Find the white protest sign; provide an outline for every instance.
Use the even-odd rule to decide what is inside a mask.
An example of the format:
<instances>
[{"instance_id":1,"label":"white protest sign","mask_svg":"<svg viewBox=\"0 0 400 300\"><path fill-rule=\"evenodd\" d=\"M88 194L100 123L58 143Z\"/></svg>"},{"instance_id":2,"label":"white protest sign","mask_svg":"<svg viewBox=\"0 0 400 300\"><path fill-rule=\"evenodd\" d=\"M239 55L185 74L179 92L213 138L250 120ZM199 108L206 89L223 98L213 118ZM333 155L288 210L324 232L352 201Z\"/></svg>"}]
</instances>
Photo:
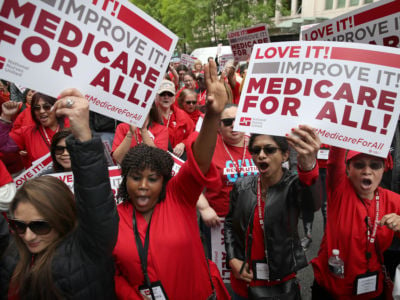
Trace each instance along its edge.
<instances>
[{"instance_id":1,"label":"white protest sign","mask_svg":"<svg viewBox=\"0 0 400 300\"><path fill-rule=\"evenodd\" d=\"M49 153L33 162L31 167L13 179L16 185L17 190L18 189L27 181L34 178L39 176L45 171L52 167L52 159L50 153Z\"/></svg>"},{"instance_id":2,"label":"white protest sign","mask_svg":"<svg viewBox=\"0 0 400 300\"><path fill-rule=\"evenodd\" d=\"M250 57L254 44L270 43L270 41L267 26L266 24L260 24L253 27L237 30L238 31L229 32L227 36L235 59L235 61L246 61Z\"/></svg>"},{"instance_id":3,"label":"white protest sign","mask_svg":"<svg viewBox=\"0 0 400 300\"><path fill-rule=\"evenodd\" d=\"M225 70L224 69L228 61L234 61L234 58L232 54L225 54L218 57L219 71Z\"/></svg>"},{"instance_id":4,"label":"white protest sign","mask_svg":"<svg viewBox=\"0 0 400 300\"><path fill-rule=\"evenodd\" d=\"M302 32L302 39L307 41L316 40L338 41L343 42L367 43L372 44L396 47L400 47L400 1L396 0L381 0L333 19L328 20Z\"/></svg>"},{"instance_id":5,"label":"white protest sign","mask_svg":"<svg viewBox=\"0 0 400 300\"><path fill-rule=\"evenodd\" d=\"M396 48L354 43L316 42L290 42L256 45L253 51L238 109L234 130L283 136L300 124L307 124L315 127L323 143L384 157L387 155L397 122L400 110L399 94L400 76L400 53Z\"/></svg>"},{"instance_id":6,"label":"white protest sign","mask_svg":"<svg viewBox=\"0 0 400 300\"><path fill-rule=\"evenodd\" d=\"M193 57L187 54L181 54L181 63L188 67L190 69L192 69L195 61L198 58L194 57Z\"/></svg>"},{"instance_id":7,"label":"white protest sign","mask_svg":"<svg viewBox=\"0 0 400 300\"><path fill-rule=\"evenodd\" d=\"M110 182L110 183L115 200L117 198L116 197L120 183L122 180L121 174L121 170L118 166L108 167ZM55 173L49 174L48 175L55 177L59 179L65 183L70 189L73 193L74 191L74 179L73 174L70 170L70 172Z\"/></svg>"},{"instance_id":8,"label":"white protest sign","mask_svg":"<svg viewBox=\"0 0 400 300\"><path fill-rule=\"evenodd\" d=\"M172 176L175 176L177 174L184 163L184 161L172 153L168 151L169 155L170 154L174 161L174 164L172 170Z\"/></svg>"},{"instance_id":9,"label":"white protest sign","mask_svg":"<svg viewBox=\"0 0 400 300\"><path fill-rule=\"evenodd\" d=\"M220 272L222 278L225 283L230 283L230 272L231 272L226 263L226 255L224 235L224 225L225 219L220 217L220 225L210 228L211 232L211 259L217 266Z\"/></svg>"},{"instance_id":10,"label":"white protest sign","mask_svg":"<svg viewBox=\"0 0 400 300\"><path fill-rule=\"evenodd\" d=\"M21 84L55 97L65 88L75 87L82 91L90 102L90 109L101 114L141 127L150 108L177 42L177 38L174 34L126 0L113 1L109 0L54 0L38 1L16 0L2 0L0 6L0 78Z\"/></svg>"}]
</instances>

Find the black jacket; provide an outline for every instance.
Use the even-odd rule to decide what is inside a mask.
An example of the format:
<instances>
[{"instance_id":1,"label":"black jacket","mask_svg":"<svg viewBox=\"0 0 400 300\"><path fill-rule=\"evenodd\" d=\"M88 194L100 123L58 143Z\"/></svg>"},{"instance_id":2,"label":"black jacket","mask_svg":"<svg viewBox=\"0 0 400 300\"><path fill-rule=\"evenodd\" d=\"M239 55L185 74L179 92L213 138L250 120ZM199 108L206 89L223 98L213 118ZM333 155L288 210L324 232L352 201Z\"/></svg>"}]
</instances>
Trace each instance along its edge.
<instances>
[{"instance_id":1,"label":"black jacket","mask_svg":"<svg viewBox=\"0 0 400 300\"><path fill-rule=\"evenodd\" d=\"M301 206L305 206L307 209L318 210L321 204L319 193L319 181L316 180L312 186L308 187L300 183L297 175L285 169L283 176L278 183L268 188L264 213L264 243L267 249L270 274L270 280L274 280L281 279L290 274L308 265L307 260L304 252L301 246L298 234L298 218L301 210ZM225 228L224 232L227 257L227 266L230 259L235 258L249 262L250 256L251 240L251 236L246 240L246 234L253 223L254 214L257 202L257 176L248 176L243 178L239 178L232 189L230 196L230 209L225 221Z\"/></svg>"},{"instance_id":2,"label":"black jacket","mask_svg":"<svg viewBox=\"0 0 400 300\"><path fill-rule=\"evenodd\" d=\"M118 215L109 180L107 165L104 157L103 146L99 137L83 143L69 137L67 141L68 150L71 156L72 168L74 175L74 190L78 213L78 226L72 233L65 237L57 249L52 262L52 268L53 282L65 299L115 299L114 284L114 270L112 252L117 239L118 227ZM18 253L13 242L11 243L0 261L0 299L6 299L11 276L18 260Z\"/></svg>"}]
</instances>

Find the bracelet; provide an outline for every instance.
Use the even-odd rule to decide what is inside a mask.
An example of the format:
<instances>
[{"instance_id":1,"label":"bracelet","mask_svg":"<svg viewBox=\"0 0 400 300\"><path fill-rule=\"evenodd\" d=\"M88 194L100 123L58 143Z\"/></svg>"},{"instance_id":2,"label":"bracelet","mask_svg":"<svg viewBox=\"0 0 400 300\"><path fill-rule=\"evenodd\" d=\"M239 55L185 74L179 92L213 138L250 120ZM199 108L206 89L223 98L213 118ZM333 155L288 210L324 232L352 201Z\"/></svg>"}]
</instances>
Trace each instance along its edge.
<instances>
[{"instance_id":1,"label":"bracelet","mask_svg":"<svg viewBox=\"0 0 400 300\"><path fill-rule=\"evenodd\" d=\"M314 162L311 168L307 170L306 170L301 166L299 164L299 167L302 171L307 172L311 171L315 168L317 161L318 160L314 160Z\"/></svg>"},{"instance_id":2,"label":"bracelet","mask_svg":"<svg viewBox=\"0 0 400 300\"><path fill-rule=\"evenodd\" d=\"M0 121L7 124L11 124L12 122L13 121L6 120L1 117L0 116Z\"/></svg>"}]
</instances>

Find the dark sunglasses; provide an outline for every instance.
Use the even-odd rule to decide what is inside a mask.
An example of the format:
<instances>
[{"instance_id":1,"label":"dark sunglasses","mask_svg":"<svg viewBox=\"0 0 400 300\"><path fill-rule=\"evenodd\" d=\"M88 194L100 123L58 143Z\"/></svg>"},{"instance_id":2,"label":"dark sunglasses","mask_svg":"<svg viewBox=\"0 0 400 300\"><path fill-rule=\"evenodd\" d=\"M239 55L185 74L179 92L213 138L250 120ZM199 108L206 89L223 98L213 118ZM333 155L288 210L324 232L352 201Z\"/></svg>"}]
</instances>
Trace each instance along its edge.
<instances>
[{"instance_id":1,"label":"dark sunglasses","mask_svg":"<svg viewBox=\"0 0 400 300\"><path fill-rule=\"evenodd\" d=\"M221 119L221 121L225 127L231 126L235 120L235 118L224 118L226 119Z\"/></svg>"},{"instance_id":2,"label":"dark sunglasses","mask_svg":"<svg viewBox=\"0 0 400 300\"><path fill-rule=\"evenodd\" d=\"M259 155L261 152L262 149L264 153L268 155L271 155L277 152L280 148L276 147L266 146L254 146L250 149L249 150L252 155Z\"/></svg>"},{"instance_id":3,"label":"dark sunglasses","mask_svg":"<svg viewBox=\"0 0 400 300\"><path fill-rule=\"evenodd\" d=\"M197 103L197 101L186 101L185 103L188 105L196 105Z\"/></svg>"},{"instance_id":4,"label":"dark sunglasses","mask_svg":"<svg viewBox=\"0 0 400 300\"><path fill-rule=\"evenodd\" d=\"M48 103L46 103L42 105L36 105L31 108L35 111L40 111L42 107L44 109L42 110L49 111L52 107L52 105Z\"/></svg>"},{"instance_id":5,"label":"dark sunglasses","mask_svg":"<svg viewBox=\"0 0 400 300\"><path fill-rule=\"evenodd\" d=\"M25 234L27 227L34 233L38 235L43 235L47 234L51 231L52 227L50 225L47 221L32 221L28 223L27 223L13 219L10 219L10 227L18 234Z\"/></svg>"},{"instance_id":6,"label":"dark sunglasses","mask_svg":"<svg viewBox=\"0 0 400 300\"><path fill-rule=\"evenodd\" d=\"M378 170L382 168L383 166L383 162L379 161L374 162L374 161L369 164L369 165L364 162L358 161L356 161L352 163L352 164L355 169L361 170L365 168L367 166L373 170Z\"/></svg>"},{"instance_id":7,"label":"dark sunglasses","mask_svg":"<svg viewBox=\"0 0 400 300\"><path fill-rule=\"evenodd\" d=\"M172 97L175 95L173 93L169 92L163 92L159 94L161 97L168 96L168 97Z\"/></svg>"},{"instance_id":8,"label":"dark sunglasses","mask_svg":"<svg viewBox=\"0 0 400 300\"><path fill-rule=\"evenodd\" d=\"M55 154L58 155L62 155L67 147L63 146L55 146L54 151Z\"/></svg>"}]
</instances>

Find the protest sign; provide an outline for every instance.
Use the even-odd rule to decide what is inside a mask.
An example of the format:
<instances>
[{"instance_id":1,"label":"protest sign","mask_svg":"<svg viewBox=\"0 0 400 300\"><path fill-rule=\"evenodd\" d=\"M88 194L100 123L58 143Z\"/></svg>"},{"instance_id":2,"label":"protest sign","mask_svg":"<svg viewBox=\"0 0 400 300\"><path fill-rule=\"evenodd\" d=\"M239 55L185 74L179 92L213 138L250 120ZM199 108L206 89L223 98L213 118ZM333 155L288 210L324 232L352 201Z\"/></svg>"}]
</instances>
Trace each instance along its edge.
<instances>
[{"instance_id":1,"label":"protest sign","mask_svg":"<svg viewBox=\"0 0 400 300\"><path fill-rule=\"evenodd\" d=\"M223 71L224 70L227 63L227 62L232 61L233 63L234 59L234 58L232 54L225 54L218 57L219 71Z\"/></svg>"},{"instance_id":2,"label":"protest sign","mask_svg":"<svg viewBox=\"0 0 400 300\"><path fill-rule=\"evenodd\" d=\"M234 130L284 136L300 124L308 124L316 128L323 143L337 146L383 157L387 155L397 122L400 110L399 96L400 72L400 52L395 48L354 43L316 42L290 42L256 45L253 51L239 105Z\"/></svg>"},{"instance_id":3,"label":"protest sign","mask_svg":"<svg viewBox=\"0 0 400 300\"><path fill-rule=\"evenodd\" d=\"M220 217L220 225L210 228L211 232L211 259L217 266L220 272L222 278L225 283L230 283L230 274L231 272L229 267L226 263L226 255L224 235L224 225L225 219Z\"/></svg>"},{"instance_id":4,"label":"protest sign","mask_svg":"<svg viewBox=\"0 0 400 300\"><path fill-rule=\"evenodd\" d=\"M31 167L13 179L16 185L17 190L18 189L27 181L34 178L39 176L45 171L52 167L52 159L50 153L49 153L33 162Z\"/></svg>"},{"instance_id":5,"label":"protest sign","mask_svg":"<svg viewBox=\"0 0 400 300\"><path fill-rule=\"evenodd\" d=\"M49 0L45 1L5 0L0 3L0 78L26 86L55 97L65 88L75 87L84 93L89 101L91 110L128 123L141 127L150 108L176 45L177 38L174 34L126 0L121 1L107 0Z\"/></svg>"},{"instance_id":6,"label":"protest sign","mask_svg":"<svg viewBox=\"0 0 400 300\"><path fill-rule=\"evenodd\" d=\"M250 57L254 44L270 43L270 41L268 32L266 24L260 24L253 27L237 30L238 31L229 32L227 36L230 44L235 61L246 61Z\"/></svg>"},{"instance_id":7,"label":"protest sign","mask_svg":"<svg viewBox=\"0 0 400 300\"><path fill-rule=\"evenodd\" d=\"M195 57L193 57L187 54L181 54L181 63L188 67L190 70L194 68L193 67L194 63L197 58Z\"/></svg>"},{"instance_id":8,"label":"protest sign","mask_svg":"<svg viewBox=\"0 0 400 300\"><path fill-rule=\"evenodd\" d=\"M364 43L396 47L400 47L400 1L396 0L381 0L333 19L328 20L301 32L302 39L307 41L316 40Z\"/></svg>"},{"instance_id":9,"label":"protest sign","mask_svg":"<svg viewBox=\"0 0 400 300\"><path fill-rule=\"evenodd\" d=\"M172 153L171 152L167 152L170 154L174 161L174 164L172 170L172 176L175 176L177 174L184 163L185 162L178 157Z\"/></svg>"}]
</instances>

